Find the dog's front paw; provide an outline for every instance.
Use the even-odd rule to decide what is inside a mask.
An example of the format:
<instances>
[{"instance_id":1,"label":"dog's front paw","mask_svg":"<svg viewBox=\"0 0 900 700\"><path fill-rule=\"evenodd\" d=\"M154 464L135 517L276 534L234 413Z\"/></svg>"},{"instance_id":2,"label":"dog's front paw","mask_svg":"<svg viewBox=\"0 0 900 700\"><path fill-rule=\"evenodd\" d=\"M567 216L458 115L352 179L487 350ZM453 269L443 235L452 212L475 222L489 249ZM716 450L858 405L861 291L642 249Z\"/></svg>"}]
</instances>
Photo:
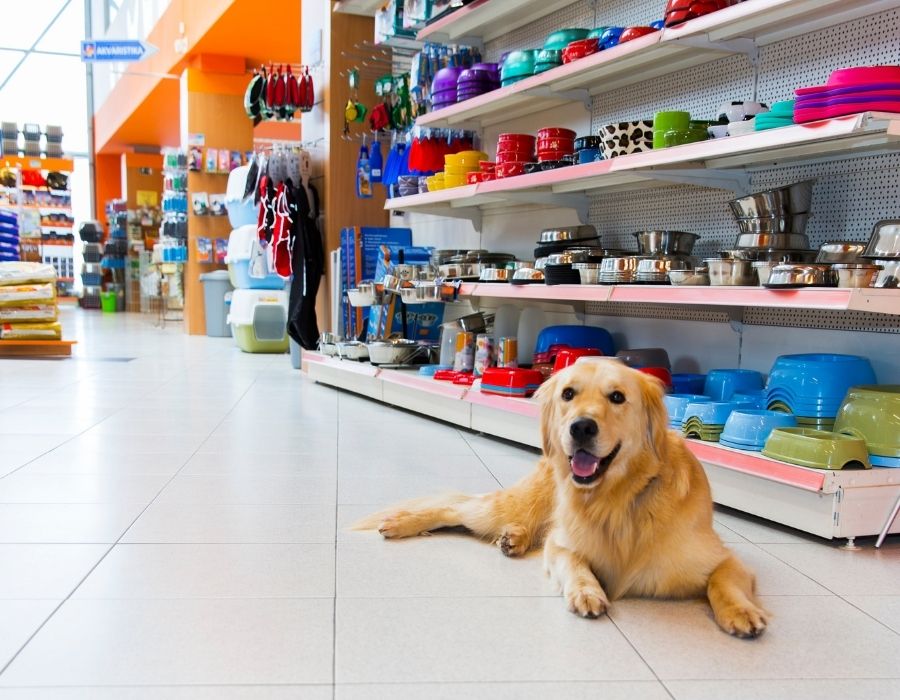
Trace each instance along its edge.
<instances>
[{"instance_id":1,"label":"dog's front paw","mask_svg":"<svg viewBox=\"0 0 900 700\"><path fill-rule=\"evenodd\" d=\"M416 536L427 530L421 518L408 511L398 511L389 515L385 516L378 528L379 533L386 538L403 538Z\"/></svg>"},{"instance_id":2,"label":"dog's front paw","mask_svg":"<svg viewBox=\"0 0 900 700\"><path fill-rule=\"evenodd\" d=\"M768 620L766 611L750 603L732 605L720 612L717 618L717 622L724 631L740 638L755 638L762 634L766 628Z\"/></svg>"},{"instance_id":3,"label":"dog's front paw","mask_svg":"<svg viewBox=\"0 0 900 700\"><path fill-rule=\"evenodd\" d=\"M502 531L500 537L496 540L496 544L504 555L510 557L520 556L526 553L530 546L530 539L525 528L519 525L508 525Z\"/></svg>"},{"instance_id":4,"label":"dog's front paw","mask_svg":"<svg viewBox=\"0 0 900 700\"><path fill-rule=\"evenodd\" d=\"M599 586L590 584L572 588L565 593L565 597L569 611L586 618L596 618L606 612L609 603L603 591Z\"/></svg>"}]
</instances>

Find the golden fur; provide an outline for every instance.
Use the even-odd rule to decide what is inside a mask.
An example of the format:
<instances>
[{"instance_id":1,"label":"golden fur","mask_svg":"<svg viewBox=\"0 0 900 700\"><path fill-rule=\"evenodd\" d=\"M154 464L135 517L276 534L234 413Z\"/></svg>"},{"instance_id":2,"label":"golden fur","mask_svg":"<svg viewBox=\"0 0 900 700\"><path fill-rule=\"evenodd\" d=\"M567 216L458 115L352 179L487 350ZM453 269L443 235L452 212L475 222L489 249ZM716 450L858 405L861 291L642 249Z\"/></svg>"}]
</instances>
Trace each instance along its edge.
<instances>
[{"instance_id":1,"label":"golden fur","mask_svg":"<svg viewBox=\"0 0 900 700\"><path fill-rule=\"evenodd\" d=\"M518 556L543 542L545 569L560 589L571 611L589 618L605 613L610 601L625 596L680 598L707 596L719 627L740 637L756 637L766 628L767 614L756 602L754 577L723 544L713 529L711 496L704 470L677 433L669 431L661 383L612 359L583 360L552 377L540 389L543 455L534 471L509 489L473 496L460 494L420 499L377 513L356 525L357 530L377 528L387 538L410 537L443 527L464 526L478 536L493 539L507 556ZM611 458L605 472L598 466L589 483L577 483L570 460L577 451ZM576 434L575 422L586 420L594 427L590 435Z\"/></svg>"}]
</instances>

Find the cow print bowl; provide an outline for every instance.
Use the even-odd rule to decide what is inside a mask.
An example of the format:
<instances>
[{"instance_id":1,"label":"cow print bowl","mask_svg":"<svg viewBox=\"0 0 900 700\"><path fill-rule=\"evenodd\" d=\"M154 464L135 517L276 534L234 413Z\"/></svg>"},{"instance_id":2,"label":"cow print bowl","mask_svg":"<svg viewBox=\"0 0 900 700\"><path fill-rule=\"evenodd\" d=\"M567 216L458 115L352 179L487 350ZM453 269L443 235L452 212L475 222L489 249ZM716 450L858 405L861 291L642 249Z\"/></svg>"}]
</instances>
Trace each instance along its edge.
<instances>
[{"instance_id":1,"label":"cow print bowl","mask_svg":"<svg viewBox=\"0 0 900 700\"><path fill-rule=\"evenodd\" d=\"M599 136L602 140L602 148L604 159L645 151L652 149L653 137L653 120L639 120L634 121L611 124L601 128Z\"/></svg>"}]
</instances>

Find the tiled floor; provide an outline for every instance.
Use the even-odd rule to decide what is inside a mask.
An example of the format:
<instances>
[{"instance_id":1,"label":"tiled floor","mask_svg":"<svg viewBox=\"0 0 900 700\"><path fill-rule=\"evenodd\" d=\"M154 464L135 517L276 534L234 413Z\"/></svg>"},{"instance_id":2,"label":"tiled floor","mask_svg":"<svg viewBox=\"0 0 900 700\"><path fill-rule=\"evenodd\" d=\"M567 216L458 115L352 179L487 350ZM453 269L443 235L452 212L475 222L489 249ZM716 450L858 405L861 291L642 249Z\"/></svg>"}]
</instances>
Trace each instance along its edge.
<instances>
[{"instance_id":1,"label":"tiled floor","mask_svg":"<svg viewBox=\"0 0 900 700\"><path fill-rule=\"evenodd\" d=\"M614 603L609 617L589 622L569 614L544 579L538 557L508 561L489 545L455 534L388 543L375 534L347 531L347 524L383 503L446 489L486 491L511 483L531 468L535 454L310 383L290 367L287 357L242 355L229 340L185 337L176 327L162 331L137 317L111 316L66 311L67 336L79 338L78 357L67 361L0 361L0 698L7 699L288 698L391 699L568 698L799 699L900 697L900 539L895 536L877 553L868 539L857 553L733 512L717 512L717 530L758 575L765 604L774 614L770 629L758 641L736 641L717 630L704 603L631 600Z\"/></svg>"}]
</instances>

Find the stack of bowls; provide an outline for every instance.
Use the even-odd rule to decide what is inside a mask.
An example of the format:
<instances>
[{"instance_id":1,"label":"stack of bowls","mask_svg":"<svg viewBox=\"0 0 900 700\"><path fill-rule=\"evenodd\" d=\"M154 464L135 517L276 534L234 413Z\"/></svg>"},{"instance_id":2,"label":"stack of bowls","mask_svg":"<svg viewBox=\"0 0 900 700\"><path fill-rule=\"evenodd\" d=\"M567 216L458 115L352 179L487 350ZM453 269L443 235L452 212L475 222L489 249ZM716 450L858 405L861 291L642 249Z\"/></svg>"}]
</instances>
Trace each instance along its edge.
<instances>
[{"instance_id":1,"label":"stack of bowls","mask_svg":"<svg viewBox=\"0 0 900 700\"><path fill-rule=\"evenodd\" d=\"M575 139L573 144L576 155L577 163L581 164L595 161L602 158L602 153L601 149L602 143L602 138L598 136L590 136L579 137Z\"/></svg>"},{"instance_id":2,"label":"stack of bowls","mask_svg":"<svg viewBox=\"0 0 900 700\"><path fill-rule=\"evenodd\" d=\"M432 82L431 91L432 109L436 110L448 106L455 104L458 100L457 85L460 74L464 71L462 67L450 66L441 69L436 73Z\"/></svg>"},{"instance_id":3,"label":"stack of bowls","mask_svg":"<svg viewBox=\"0 0 900 700\"><path fill-rule=\"evenodd\" d=\"M570 42L562 52L562 59L563 63L569 63L601 51L599 39L595 38L586 38Z\"/></svg>"},{"instance_id":4,"label":"stack of bowls","mask_svg":"<svg viewBox=\"0 0 900 700\"><path fill-rule=\"evenodd\" d=\"M639 369L644 368L664 368L670 371L671 365L667 351L663 348L638 348L632 349L621 350L616 353L616 357L630 367ZM667 378L671 381L671 375Z\"/></svg>"},{"instance_id":5,"label":"stack of bowls","mask_svg":"<svg viewBox=\"0 0 900 700\"><path fill-rule=\"evenodd\" d=\"M501 66L500 74L502 87L506 87L513 84L534 74L537 54L537 50L523 50L511 52L507 55Z\"/></svg>"},{"instance_id":6,"label":"stack of bowls","mask_svg":"<svg viewBox=\"0 0 900 700\"><path fill-rule=\"evenodd\" d=\"M695 395L702 394L705 384L706 375L697 373L673 373L672 377L673 387L673 392L680 394L690 394Z\"/></svg>"},{"instance_id":7,"label":"stack of bowls","mask_svg":"<svg viewBox=\"0 0 900 700\"><path fill-rule=\"evenodd\" d=\"M543 46L544 50L552 50L561 51L567 47L570 43L588 38L591 32L587 29L579 28L564 28L550 33L546 38Z\"/></svg>"},{"instance_id":8,"label":"stack of bowls","mask_svg":"<svg viewBox=\"0 0 900 700\"><path fill-rule=\"evenodd\" d=\"M534 74L539 74L563 64L562 55L562 50L558 49L549 49L545 47L537 52L535 60L534 70Z\"/></svg>"},{"instance_id":9,"label":"stack of bowls","mask_svg":"<svg viewBox=\"0 0 900 700\"><path fill-rule=\"evenodd\" d=\"M459 75L457 83L457 101L461 102L494 90L500 87L499 70L491 71L486 66L495 64L477 64L476 67L464 70Z\"/></svg>"},{"instance_id":10,"label":"stack of bowls","mask_svg":"<svg viewBox=\"0 0 900 700\"><path fill-rule=\"evenodd\" d=\"M536 144L538 162L548 162L561 161L568 156L574 154L575 148L574 144L576 133L570 129L554 127L545 127L538 131Z\"/></svg>"},{"instance_id":11,"label":"stack of bowls","mask_svg":"<svg viewBox=\"0 0 900 700\"><path fill-rule=\"evenodd\" d=\"M601 284L629 284L634 282L640 257L633 255L616 256L604 257L600 264L600 270L597 281Z\"/></svg>"},{"instance_id":12,"label":"stack of bowls","mask_svg":"<svg viewBox=\"0 0 900 700\"><path fill-rule=\"evenodd\" d=\"M729 206L739 225L740 232L732 249L720 252L721 259L727 262L713 263L718 268L723 268L716 273L719 284L765 284L772 269L779 264L812 262L816 254L810 249L806 229L811 212L812 188L814 181L810 180L741 197L729 202Z\"/></svg>"},{"instance_id":13,"label":"stack of bowls","mask_svg":"<svg viewBox=\"0 0 900 700\"><path fill-rule=\"evenodd\" d=\"M794 125L794 112L795 100L773 102L770 112L758 114L754 119L754 127L756 131L761 131L784 126L790 126Z\"/></svg>"},{"instance_id":14,"label":"stack of bowls","mask_svg":"<svg viewBox=\"0 0 900 700\"><path fill-rule=\"evenodd\" d=\"M688 404L684 411L681 428L682 434L686 437L693 437L710 442L717 442L731 413L740 407L739 404L729 401L701 401Z\"/></svg>"},{"instance_id":15,"label":"stack of bowls","mask_svg":"<svg viewBox=\"0 0 900 700\"><path fill-rule=\"evenodd\" d=\"M729 415L719 439L720 444L736 449L751 451L761 451L772 431L777 428L794 427L798 424L794 416L774 411L743 408L736 409Z\"/></svg>"},{"instance_id":16,"label":"stack of bowls","mask_svg":"<svg viewBox=\"0 0 900 700\"><path fill-rule=\"evenodd\" d=\"M655 24L644 26L631 26L624 29L619 38L618 44L623 44L643 36L659 31L660 27Z\"/></svg>"},{"instance_id":17,"label":"stack of bowls","mask_svg":"<svg viewBox=\"0 0 900 700\"><path fill-rule=\"evenodd\" d=\"M618 45L621 37L625 30L625 27L609 26L601 28L603 29L598 38L600 50L608 49Z\"/></svg>"},{"instance_id":18,"label":"stack of bowls","mask_svg":"<svg viewBox=\"0 0 900 700\"><path fill-rule=\"evenodd\" d=\"M458 153L445 155L444 184L445 189L460 186L467 184L467 176L469 173L478 172L480 167L480 161L487 161L487 154L480 151L463 151Z\"/></svg>"},{"instance_id":19,"label":"stack of bowls","mask_svg":"<svg viewBox=\"0 0 900 700\"><path fill-rule=\"evenodd\" d=\"M638 260L634 281L644 283L668 283L668 272L690 270L694 268L693 260L690 256L694 245L699 236L693 233L676 231L643 231L634 233L642 259Z\"/></svg>"},{"instance_id":20,"label":"stack of bowls","mask_svg":"<svg viewBox=\"0 0 900 700\"><path fill-rule=\"evenodd\" d=\"M874 286L878 288L897 288L900 284L900 221L894 220L884 220L876 223L862 257L870 259L873 264L879 266Z\"/></svg>"},{"instance_id":21,"label":"stack of bowls","mask_svg":"<svg viewBox=\"0 0 900 700\"><path fill-rule=\"evenodd\" d=\"M768 409L795 414L799 426L804 427L829 430L834 426L836 415L849 389L854 386L875 384L876 378L869 360L859 356L835 354L799 354L779 356L775 361L766 386Z\"/></svg>"},{"instance_id":22,"label":"stack of bowls","mask_svg":"<svg viewBox=\"0 0 900 700\"><path fill-rule=\"evenodd\" d=\"M655 114L653 122L654 126L653 137L653 148L658 149L702 141L709 138L708 130L709 122L692 120L690 113L685 111L663 111Z\"/></svg>"},{"instance_id":23,"label":"stack of bowls","mask_svg":"<svg viewBox=\"0 0 900 700\"><path fill-rule=\"evenodd\" d=\"M708 396L717 401L732 401L735 394L743 393L744 394L761 390L763 386L762 374L754 370L730 369L713 369L708 372L705 379L703 394Z\"/></svg>"},{"instance_id":24,"label":"stack of bowls","mask_svg":"<svg viewBox=\"0 0 900 700\"><path fill-rule=\"evenodd\" d=\"M868 385L851 387L840 408L834 426L834 431L865 440L872 464L876 466L900 468L900 385Z\"/></svg>"},{"instance_id":25,"label":"stack of bowls","mask_svg":"<svg viewBox=\"0 0 900 700\"><path fill-rule=\"evenodd\" d=\"M670 427L681 430L684 415L685 411L690 404L711 402L710 398L702 394L680 393L672 393L664 396L663 400L669 416Z\"/></svg>"},{"instance_id":26,"label":"stack of bowls","mask_svg":"<svg viewBox=\"0 0 900 700\"><path fill-rule=\"evenodd\" d=\"M737 4L740 0L668 0L665 13L665 26L669 27L677 25L697 17Z\"/></svg>"},{"instance_id":27,"label":"stack of bowls","mask_svg":"<svg viewBox=\"0 0 900 700\"><path fill-rule=\"evenodd\" d=\"M498 138L495 173L497 178L503 178L524 174L526 164L534 161L535 153L536 138L529 134L501 133Z\"/></svg>"}]
</instances>

